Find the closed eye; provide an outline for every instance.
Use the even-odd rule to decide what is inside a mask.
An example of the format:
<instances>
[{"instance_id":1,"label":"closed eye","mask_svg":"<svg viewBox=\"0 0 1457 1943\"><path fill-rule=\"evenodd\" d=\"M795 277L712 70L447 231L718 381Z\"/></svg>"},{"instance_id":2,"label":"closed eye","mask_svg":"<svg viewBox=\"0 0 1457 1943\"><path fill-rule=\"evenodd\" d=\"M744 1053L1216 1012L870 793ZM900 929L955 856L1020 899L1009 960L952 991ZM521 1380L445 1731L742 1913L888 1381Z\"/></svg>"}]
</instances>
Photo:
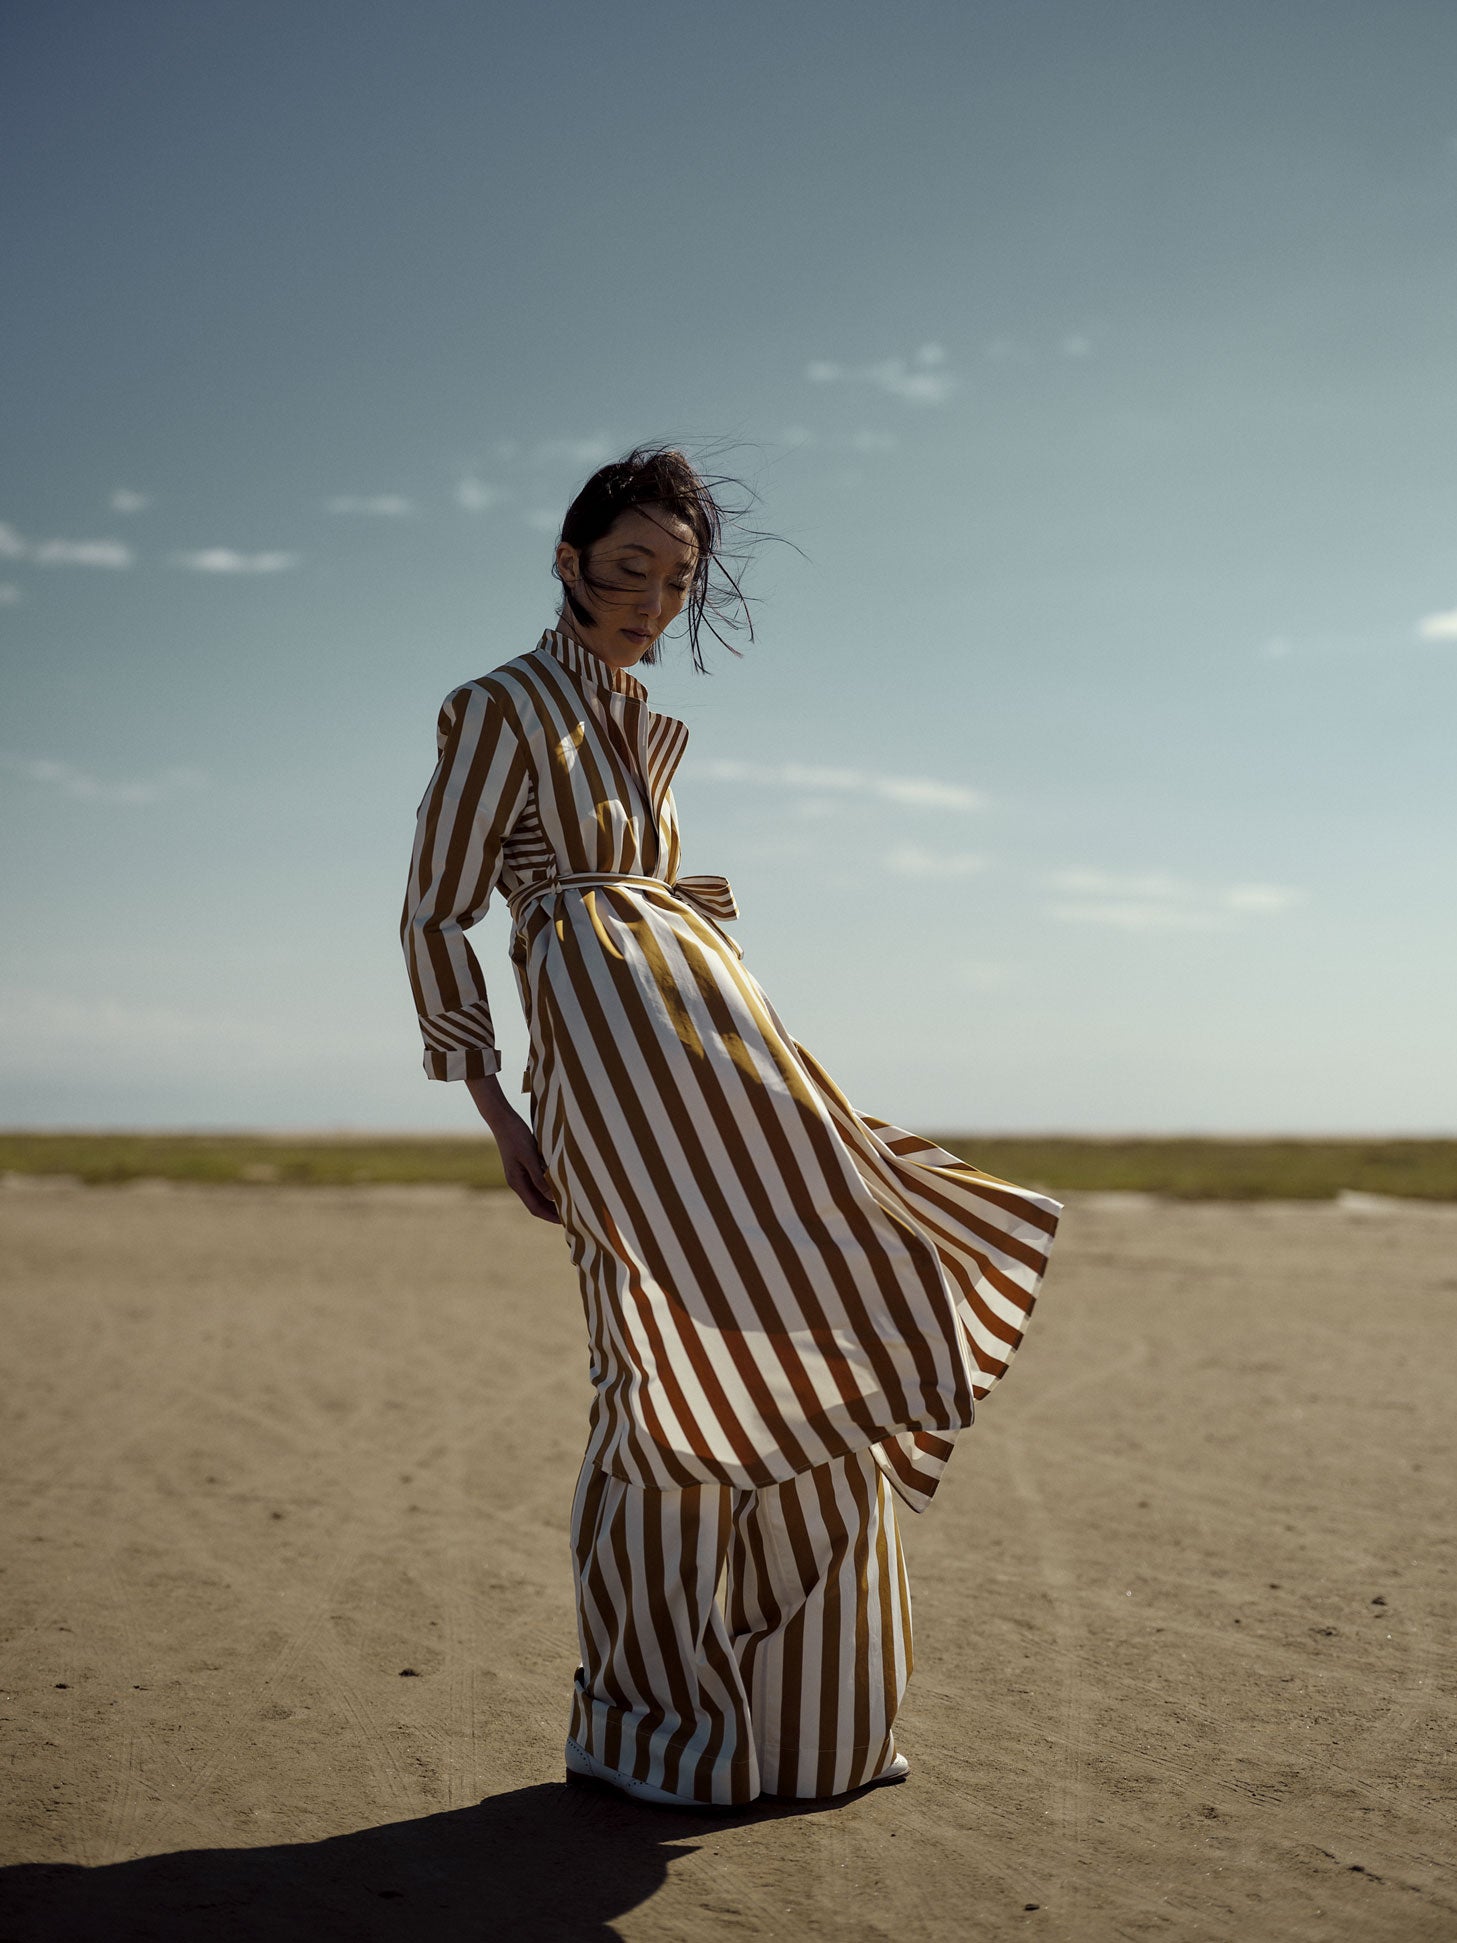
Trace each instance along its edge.
<instances>
[{"instance_id":1,"label":"closed eye","mask_svg":"<svg viewBox=\"0 0 1457 1943\"><path fill-rule=\"evenodd\" d=\"M617 570L624 579L636 581L642 581L647 577L640 571L625 565L619 565ZM687 580L677 580L667 583L673 592L684 593L690 590L692 583L691 578Z\"/></svg>"}]
</instances>

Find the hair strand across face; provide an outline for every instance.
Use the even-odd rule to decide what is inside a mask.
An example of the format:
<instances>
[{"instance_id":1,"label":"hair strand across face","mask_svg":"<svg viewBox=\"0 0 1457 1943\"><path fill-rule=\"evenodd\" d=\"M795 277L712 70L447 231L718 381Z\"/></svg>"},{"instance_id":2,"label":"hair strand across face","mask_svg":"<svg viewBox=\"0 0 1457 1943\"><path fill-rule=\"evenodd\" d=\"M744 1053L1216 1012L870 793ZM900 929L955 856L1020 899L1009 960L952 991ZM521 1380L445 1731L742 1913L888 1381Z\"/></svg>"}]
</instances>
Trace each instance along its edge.
<instances>
[{"instance_id":1,"label":"hair strand across face","mask_svg":"<svg viewBox=\"0 0 1457 1943\"><path fill-rule=\"evenodd\" d=\"M723 547L727 528L739 526L753 496L739 481L702 474L680 450L666 446L642 446L597 470L582 488L566 512L560 538L576 550L586 593L618 591L594 576L591 553L624 513L636 508L663 525L665 519L687 528L696 548L692 581L684 606L693 664L702 673L705 669L700 640L703 626L731 653L740 653L719 629L746 627L751 641L755 638L749 605ZM566 605L581 626L596 626L597 617L575 591L563 582ZM648 663L657 661L657 641L641 658ZM727 489L743 496L737 504L723 498ZM748 542L765 536L744 533Z\"/></svg>"}]
</instances>

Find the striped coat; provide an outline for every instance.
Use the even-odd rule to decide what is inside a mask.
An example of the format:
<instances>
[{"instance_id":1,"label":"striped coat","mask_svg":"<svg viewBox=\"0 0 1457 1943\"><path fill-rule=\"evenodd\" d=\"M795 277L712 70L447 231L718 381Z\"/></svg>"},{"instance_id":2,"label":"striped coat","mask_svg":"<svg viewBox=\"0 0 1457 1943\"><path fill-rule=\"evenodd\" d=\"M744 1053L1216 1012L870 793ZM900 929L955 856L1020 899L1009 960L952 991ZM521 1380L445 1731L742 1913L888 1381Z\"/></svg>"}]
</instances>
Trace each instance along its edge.
<instances>
[{"instance_id":1,"label":"striped coat","mask_svg":"<svg viewBox=\"0 0 1457 1943\"><path fill-rule=\"evenodd\" d=\"M723 925L738 914L724 878L680 876L680 837L670 784L689 737L683 723L649 710L644 685L560 633L546 632L537 648L449 695L438 719L438 765L421 804L401 929L431 1078L463 1079L499 1070L486 991L466 934L499 889L515 917L510 954L530 1036L523 1090L584 1295L594 1396L587 1459L612 1476L663 1489L711 1482L746 1489L776 1484L837 1457L868 1449L909 1504L927 1502L963 1428L1018 1346L1043 1273L1060 1208L1046 1196L993 1179L922 1138L857 1113L812 1056L790 1037Z\"/></svg>"}]
</instances>

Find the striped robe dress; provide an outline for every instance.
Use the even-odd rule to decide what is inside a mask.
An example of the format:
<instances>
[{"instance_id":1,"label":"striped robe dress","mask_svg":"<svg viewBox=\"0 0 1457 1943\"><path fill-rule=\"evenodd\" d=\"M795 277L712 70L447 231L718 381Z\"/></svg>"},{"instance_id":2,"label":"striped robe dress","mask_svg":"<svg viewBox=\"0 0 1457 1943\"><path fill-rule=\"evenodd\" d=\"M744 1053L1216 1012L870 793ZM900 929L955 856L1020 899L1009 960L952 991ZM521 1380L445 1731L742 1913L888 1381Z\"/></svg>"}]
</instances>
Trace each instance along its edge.
<instances>
[{"instance_id":1,"label":"striped robe dress","mask_svg":"<svg viewBox=\"0 0 1457 1943\"><path fill-rule=\"evenodd\" d=\"M510 955L528 1029L530 1118L582 1287L593 1395L586 1462L609 1477L664 1491L712 1483L742 1491L778 1485L831 1461L867 1452L901 1498L916 1510L929 1502L961 1431L1020 1345L1061 1211L1050 1197L993 1178L924 1139L856 1111L814 1057L791 1037L724 926L738 914L724 878L680 874L680 835L670 784L689 737L683 723L649 709L645 686L561 633L547 631L536 648L451 693L439 714L437 767L420 806L402 933L431 1078L453 1081L499 1070L485 985L466 935L499 892L514 916Z\"/></svg>"}]
</instances>

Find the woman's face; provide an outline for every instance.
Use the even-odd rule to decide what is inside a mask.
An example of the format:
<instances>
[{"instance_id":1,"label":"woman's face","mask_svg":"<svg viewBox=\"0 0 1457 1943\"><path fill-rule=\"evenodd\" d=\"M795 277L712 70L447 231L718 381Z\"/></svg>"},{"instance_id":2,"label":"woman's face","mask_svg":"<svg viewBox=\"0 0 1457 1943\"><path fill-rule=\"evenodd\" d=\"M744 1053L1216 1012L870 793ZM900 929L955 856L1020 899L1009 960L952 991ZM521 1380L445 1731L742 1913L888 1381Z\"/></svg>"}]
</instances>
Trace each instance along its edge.
<instances>
[{"instance_id":1,"label":"woman's face","mask_svg":"<svg viewBox=\"0 0 1457 1943\"><path fill-rule=\"evenodd\" d=\"M689 526L657 506L627 509L590 549L589 569L593 586L582 581L582 559L577 549L564 541L557 545L556 562L563 583L595 618L596 626L586 626L564 605L562 619L569 632L603 660L616 667L630 667L640 659L682 610L691 588L698 552Z\"/></svg>"}]
</instances>

